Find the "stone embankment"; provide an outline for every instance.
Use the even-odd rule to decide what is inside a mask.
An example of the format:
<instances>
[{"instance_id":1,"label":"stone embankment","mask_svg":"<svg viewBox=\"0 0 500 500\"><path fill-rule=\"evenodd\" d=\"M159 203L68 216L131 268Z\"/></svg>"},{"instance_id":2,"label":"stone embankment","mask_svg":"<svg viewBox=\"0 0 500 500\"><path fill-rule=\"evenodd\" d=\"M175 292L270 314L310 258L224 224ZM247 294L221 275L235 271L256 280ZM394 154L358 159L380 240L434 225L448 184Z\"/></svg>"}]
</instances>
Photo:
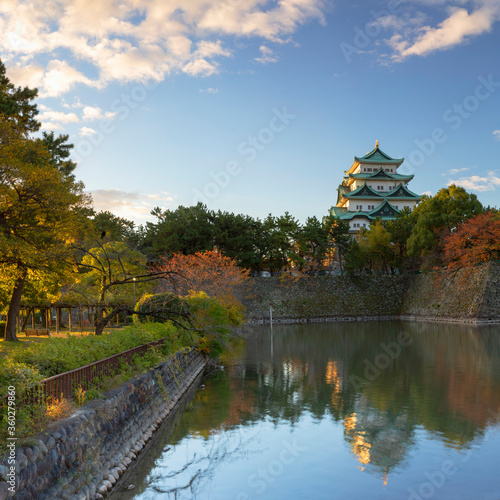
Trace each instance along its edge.
<instances>
[{"instance_id":1,"label":"stone embankment","mask_svg":"<svg viewBox=\"0 0 500 500\"><path fill-rule=\"evenodd\" d=\"M457 273L431 272L408 276L333 276L280 279L276 277L251 279L246 291L241 294L249 323L269 323L271 307L274 323L290 323L320 321L359 321L398 318L413 320L470 323L500 322L500 262L491 262L467 271Z\"/></svg>"},{"instance_id":2,"label":"stone embankment","mask_svg":"<svg viewBox=\"0 0 500 500\"><path fill-rule=\"evenodd\" d=\"M174 357L149 372L129 381L117 389L109 392L104 400L96 400L86 405L71 418L61 421L41 435L35 436L26 445L16 448L16 473L15 500L73 500L100 499L110 490L127 467L137 456L158 427L169 416L188 389L200 381L207 363L206 358L194 350L178 352ZM0 500L10 498L7 480L8 464L6 460L0 466Z\"/></svg>"},{"instance_id":3,"label":"stone embankment","mask_svg":"<svg viewBox=\"0 0 500 500\"><path fill-rule=\"evenodd\" d=\"M408 291L401 310L401 319L441 322L439 321L476 324L495 322L500 322L500 263L496 262L476 266L472 271L465 270L454 273L427 273L416 276Z\"/></svg>"},{"instance_id":4,"label":"stone embankment","mask_svg":"<svg viewBox=\"0 0 500 500\"><path fill-rule=\"evenodd\" d=\"M273 322L328 321L341 321L392 318L399 314L407 290L409 286L410 278L405 276L363 276L358 277L336 276L319 276L315 277L281 279L277 277L263 278L253 278L242 298L249 322L254 323L268 322L270 317L270 307L272 307Z\"/></svg>"}]
</instances>

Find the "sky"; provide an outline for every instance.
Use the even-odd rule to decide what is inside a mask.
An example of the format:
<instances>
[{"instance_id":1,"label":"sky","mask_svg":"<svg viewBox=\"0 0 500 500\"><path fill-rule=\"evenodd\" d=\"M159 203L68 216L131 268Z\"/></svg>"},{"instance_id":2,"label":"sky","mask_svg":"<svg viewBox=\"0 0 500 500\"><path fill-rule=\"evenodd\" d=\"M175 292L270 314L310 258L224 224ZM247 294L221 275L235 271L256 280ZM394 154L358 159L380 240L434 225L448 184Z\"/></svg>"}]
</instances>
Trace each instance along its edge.
<instances>
[{"instance_id":1,"label":"sky","mask_svg":"<svg viewBox=\"0 0 500 500\"><path fill-rule=\"evenodd\" d=\"M203 202L211 209L245 214L261 218L288 212L303 222L310 216L321 218L336 201L338 185L354 158L374 149L376 139L385 153L405 160L398 172L415 174L408 188L419 194L433 194L453 182L476 194L483 205L500 206L500 0L398 0L379 1L319 0L33 0L2 0L0 7L0 57L13 84L39 88L38 108L43 130L69 135L74 147L72 157L78 164L75 174L93 196L95 210L107 210L140 224L157 220L150 213L153 208L171 209Z\"/></svg>"}]
</instances>

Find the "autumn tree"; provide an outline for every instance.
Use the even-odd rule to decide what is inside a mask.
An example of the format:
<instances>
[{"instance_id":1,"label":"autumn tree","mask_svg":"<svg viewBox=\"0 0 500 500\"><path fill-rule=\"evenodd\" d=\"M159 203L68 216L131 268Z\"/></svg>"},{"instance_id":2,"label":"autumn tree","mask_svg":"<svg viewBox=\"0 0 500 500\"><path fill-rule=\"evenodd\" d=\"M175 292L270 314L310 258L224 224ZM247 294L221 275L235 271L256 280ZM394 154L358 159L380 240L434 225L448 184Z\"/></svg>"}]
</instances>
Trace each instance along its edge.
<instances>
[{"instance_id":1,"label":"autumn tree","mask_svg":"<svg viewBox=\"0 0 500 500\"><path fill-rule=\"evenodd\" d=\"M161 280L156 292L173 292L178 295L184 296L192 292L204 292L210 296L220 298L234 297L235 290L244 283L248 276L248 271L238 267L237 262L214 250L205 252L198 252L192 255L175 254L171 257L163 257L161 264L157 266L157 271L175 276L175 280Z\"/></svg>"},{"instance_id":2,"label":"autumn tree","mask_svg":"<svg viewBox=\"0 0 500 500\"><path fill-rule=\"evenodd\" d=\"M416 220L407 243L407 249L410 256L419 257L428 255L432 252L438 256L441 252L441 245L440 236L450 232L466 219L483 212L483 208L476 195L468 193L464 188L454 185L448 187L441 189L434 197L425 197L414 209Z\"/></svg>"},{"instance_id":3,"label":"autumn tree","mask_svg":"<svg viewBox=\"0 0 500 500\"><path fill-rule=\"evenodd\" d=\"M446 238L444 246L444 261L448 268L454 270L465 268L470 268L477 264L487 262L494 259L500 259L500 213L487 212L470 218L458 226L455 231L449 234Z\"/></svg>"},{"instance_id":4,"label":"autumn tree","mask_svg":"<svg viewBox=\"0 0 500 500\"><path fill-rule=\"evenodd\" d=\"M0 114L0 270L4 283L11 288L11 295L7 318L5 338L9 340L17 340L15 332L15 323L19 313L22 293L26 282L39 279L41 275L59 275L68 270L68 259L71 243L81 231L83 210L88 207L90 200L83 192L83 184L76 182L70 177L65 175L51 165L51 156L41 140L31 139L15 126L17 125Z\"/></svg>"}]
</instances>

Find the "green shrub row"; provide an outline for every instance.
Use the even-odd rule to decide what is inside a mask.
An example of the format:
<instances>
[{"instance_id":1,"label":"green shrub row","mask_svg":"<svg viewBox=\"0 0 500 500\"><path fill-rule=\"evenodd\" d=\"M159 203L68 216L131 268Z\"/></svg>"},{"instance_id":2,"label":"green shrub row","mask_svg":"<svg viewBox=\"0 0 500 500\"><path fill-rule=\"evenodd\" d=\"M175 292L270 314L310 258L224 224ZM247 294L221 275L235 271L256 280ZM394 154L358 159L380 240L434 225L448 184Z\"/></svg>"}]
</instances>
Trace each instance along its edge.
<instances>
[{"instance_id":1,"label":"green shrub row","mask_svg":"<svg viewBox=\"0 0 500 500\"><path fill-rule=\"evenodd\" d=\"M178 329L170 323L146 323L129 326L122 330L99 336L92 335L76 336L69 336L65 338L51 338L41 343L35 343L0 360L0 397L6 394L8 386L16 386L17 395L34 386L41 380L91 363L138 346L167 337L169 339L161 349L162 356L166 356L186 346L192 345L192 339L183 331Z\"/></svg>"}]
</instances>

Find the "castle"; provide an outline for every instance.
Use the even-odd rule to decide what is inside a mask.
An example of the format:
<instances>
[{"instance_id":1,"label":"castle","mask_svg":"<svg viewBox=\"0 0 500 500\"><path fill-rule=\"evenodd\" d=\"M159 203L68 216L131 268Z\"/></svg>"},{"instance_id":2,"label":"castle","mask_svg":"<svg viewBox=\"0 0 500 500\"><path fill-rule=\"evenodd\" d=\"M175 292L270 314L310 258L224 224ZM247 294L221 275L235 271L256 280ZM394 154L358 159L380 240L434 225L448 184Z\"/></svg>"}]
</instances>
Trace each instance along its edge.
<instances>
[{"instance_id":1,"label":"castle","mask_svg":"<svg viewBox=\"0 0 500 500\"><path fill-rule=\"evenodd\" d=\"M349 170L345 171L344 179L338 188L338 196L336 205L330 209L330 213L342 220L348 221L350 226L350 232L355 232L362 228L368 228L372 222L379 218L383 220L393 219L404 207L412 209L422 198L405 187L414 176L398 174L397 169L403 163L404 158L397 159L391 157L382 151L377 140L375 147L372 151L361 157L354 156L354 162Z\"/></svg>"}]
</instances>

